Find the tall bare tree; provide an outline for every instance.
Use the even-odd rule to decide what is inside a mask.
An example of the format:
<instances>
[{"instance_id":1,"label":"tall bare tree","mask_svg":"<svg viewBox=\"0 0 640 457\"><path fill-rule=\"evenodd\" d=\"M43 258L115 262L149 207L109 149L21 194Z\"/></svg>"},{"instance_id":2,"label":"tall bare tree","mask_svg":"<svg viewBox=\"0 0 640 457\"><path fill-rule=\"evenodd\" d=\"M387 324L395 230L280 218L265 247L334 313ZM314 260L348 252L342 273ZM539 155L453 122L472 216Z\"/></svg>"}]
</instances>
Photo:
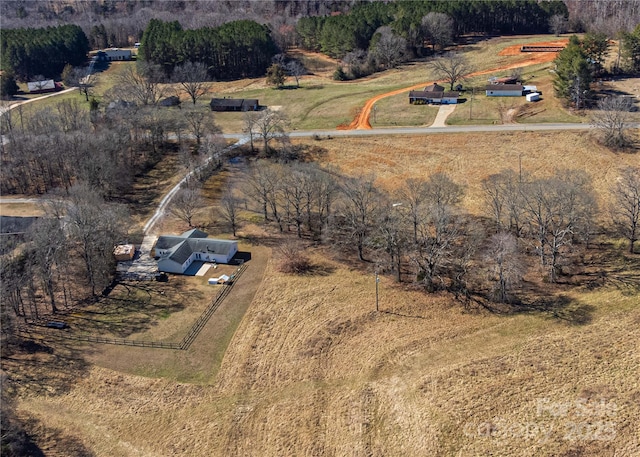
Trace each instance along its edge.
<instances>
[{"instance_id":1,"label":"tall bare tree","mask_svg":"<svg viewBox=\"0 0 640 457\"><path fill-rule=\"evenodd\" d=\"M485 207L487 212L494 220L498 228L503 228L512 232L515 236L520 236L523 225L523 218L524 206L522 200L522 177L518 174L508 169L492 175L483 180L482 185L485 196Z\"/></svg>"},{"instance_id":2,"label":"tall bare tree","mask_svg":"<svg viewBox=\"0 0 640 457\"><path fill-rule=\"evenodd\" d=\"M336 221L340 226L346 241L355 243L357 250L359 260L365 261L364 248L368 244L380 208L381 196L375 184L375 176L368 176L360 178L345 178L342 183L341 188L342 199L338 210L340 218Z\"/></svg>"},{"instance_id":3,"label":"tall bare tree","mask_svg":"<svg viewBox=\"0 0 640 457\"><path fill-rule=\"evenodd\" d=\"M489 246L483 259L496 283L494 291L496 299L501 302L506 303L510 301L512 291L522 279L524 272L522 260L519 256L517 238L512 234L508 232L500 232L490 237Z\"/></svg>"},{"instance_id":4,"label":"tall bare tree","mask_svg":"<svg viewBox=\"0 0 640 457\"><path fill-rule=\"evenodd\" d=\"M576 170L559 170L552 177L535 180L526 184L523 188L523 200L528 219L530 230L530 235L535 241L535 248L540 257L541 264L548 267L550 282L556 282L559 262L568 247L576 240L588 238L593 219L597 213L597 206L590 178L585 172Z\"/></svg>"},{"instance_id":5,"label":"tall bare tree","mask_svg":"<svg viewBox=\"0 0 640 457\"><path fill-rule=\"evenodd\" d=\"M379 65L387 69L394 68L405 59L407 45L406 40L402 37L394 34L389 26L384 26L379 28L374 37L373 53L378 64Z\"/></svg>"},{"instance_id":6,"label":"tall bare tree","mask_svg":"<svg viewBox=\"0 0 640 457\"><path fill-rule=\"evenodd\" d=\"M165 94L165 88L160 82L159 76L161 69L157 66L144 63L139 63L138 67L128 66L118 75L116 84L113 89L113 96L121 100L132 101L140 105L156 105Z\"/></svg>"},{"instance_id":7,"label":"tall bare tree","mask_svg":"<svg viewBox=\"0 0 640 457\"><path fill-rule=\"evenodd\" d=\"M613 219L619 231L629 242L629 252L634 254L634 245L640 235L640 167L629 167L622 170L620 175L616 182L612 187L611 191L613 195L615 203L612 207Z\"/></svg>"},{"instance_id":8,"label":"tall bare tree","mask_svg":"<svg viewBox=\"0 0 640 457\"><path fill-rule=\"evenodd\" d=\"M244 122L243 131L244 133L248 134L251 151L252 152L255 150L254 143L255 136L257 135L257 127L261 114L255 111L248 111L243 114L243 124Z\"/></svg>"},{"instance_id":9,"label":"tall bare tree","mask_svg":"<svg viewBox=\"0 0 640 457\"><path fill-rule=\"evenodd\" d=\"M204 208L204 200L203 200L200 188L194 184L190 184L181 188L172 199L169 210L171 214L187 224L190 228L194 227L193 222L193 218L197 216Z\"/></svg>"},{"instance_id":10,"label":"tall bare tree","mask_svg":"<svg viewBox=\"0 0 640 457\"><path fill-rule=\"evenodd\" d=\"M172 80L180 85L182 89L191 99L194 106L198 99L205 95L210 89L212 85L208 72L207 66L201 62L192 62L188 61L180 65L176 66L173 72Z\"/></svg>"},{"instance_id":11,"label":"tall bare tree","mask_svg":"<svg viewBox=\"0 0 640 457\"><path fill-rule=\"evenodd\" d=\"M196 148L198 149L201 144L203 136L207 133L217 131L212 113L208 110L197 109L184 109L184 117L191 134L196 138Z\"/></svg>"},{"instance_id":12,"label":"tall bare tree","mask_svg":"<svg viewBox=\"0 0 640 457\"><path fill-rule=\"evenodd\" d=\"M418 227L425 210L427 203L427 185L425 180L420 179L409 178L404 183L397 193L396 202L402 204L403 209L407 214L412 226L414 244L418 242Z\"/></svg>"},{"instance_id":13,"label":"tall bare tree","mask_svg":"<svg viewBox=\"0 0 640 457\"><path fill-rule=\"evenodd\" d=\"M239 221L238 216L241 201L234 193L234 188L228 188L223 195L220 201L220 213L222 217L232 230L234 238L236 235Z\"/></svg>"},{"instance_id":14,"label":"tall bare tree","mask_svg":"<svg viewBox=\"0 0 640 457\"><path fill-rule=\"evenodd\" d=\"M464 55L458 53L450 52L427 63L427 67L433 71L437 79L442 79L450 84L450 90L454 91L454 85L460 81L464 81L466 75L472 72L473 68Z\"/></svg>"},{"instance_id":15,"label":"tall bare tree","mask_svg":"<svg viewBox=\"0 0 640 457\"><path fill-rule=\"evenodd\" d=\"M285 65L285 69L288 75L293 76L296 82L296 87L300 87L299 83L300 77L306 74L306 70L303 64L298 60L292 60Z\"/></svg>"},{"instance_id":16,"label":"tall bare tree","mask_svg":"<svg viewBox=\"0 0 640 457\"><path fill-rule=\"evenodd\" d=\"M602 142L607 146L616 149L623 149L632 145L636 142L635 133L635 129L632 124L631 111L633 107L633 102L631 97L610 96L602 99L597 104L598 110L593 112L591 122L598 131Z\"/></svg>"},{"instance_id":17,"label":"tall bare tree","mask_svg":"<svg viewBox=\"0 0 640 457\"><path fill-rule=\"evenodd\" d=\"M454 27L453 21L451 17L443 13L431 12L422 18L421 24L424 31L424 35L431 41L434 51L438 50L442 50L453 43Z\"/></svg>"},{"instance_id":18,"label":"tall bare tree","mask_svg":"<svg viewBox=\"0 0 640 457\"><path fill-rule=\"evenodd\" d=\"M566 32L568 25L568 21L563 14L557 14L552 16L549 20L549 28L551 32L557 37L561 34Z\"/></svg>"},{"instance_id":19,"label":"tall bare tree","mask_svg":"<svg viewBox=\"0 0 640 457\"><path fill-rule=\"evenodd\" d=\"M111 280L115 269L115 259L113 255L113 247L126 237L128 224L126 212L123 206L107 204L97 192L84 183L78 183L69 190L69 204L67 210L67 218L72 240L76 242L85 267L85 271L92 295L96 294L97 289L105 287Z\"/></svg>"},{"instance_id":20,"label":"tall bare tree","mask_svg":"<svg viewBox=\"0 0 640 457\"><path fill-rule=\"evenodd\" d=\"M288 118L283 112L274 110L268 108L261 112L255 123L255 128L263 143L263 151L264 155L268 155L269 151L269 145L274 139L286 136L285 129L288 124Z\"/></svg>"}]
</instances>

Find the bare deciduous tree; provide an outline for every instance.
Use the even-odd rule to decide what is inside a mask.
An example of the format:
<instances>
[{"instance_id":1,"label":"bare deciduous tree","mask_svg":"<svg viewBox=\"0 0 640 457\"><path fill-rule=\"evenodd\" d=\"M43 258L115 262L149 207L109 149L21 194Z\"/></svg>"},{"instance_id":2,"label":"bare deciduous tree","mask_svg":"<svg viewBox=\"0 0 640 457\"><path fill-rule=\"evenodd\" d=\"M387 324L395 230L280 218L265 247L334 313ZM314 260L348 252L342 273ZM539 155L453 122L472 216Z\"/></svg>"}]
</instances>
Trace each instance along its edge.
<instances>
[{"instance_id":1,"label":"bare deciduous tree","mask_svg":"<svg viewBox=\"0 0 640 457\"><path fill-rule=\"evenodd\" d=\"M223 219L227 222L233 233L235 238L238 227L238 215L240 207L240 199L235 196L233 188L228 188L223 195L220 201L220 213Z\"/></svg>"},{"instance_id":2,"label":"bare deciduous tree","mask_svg":"<svg viewBox=\"0 0 640 457\"><path fill-rule=\"evenodd\" d=\"M377 32L377 40L373 48L373 53L378 64L379 65L387 69L396 67L399 63L403 61L406 51L406 40L402 37L395 35L389 26L383 26Z\"/></svg>"},{"instance_id":3,"label":"bare deciduous tree","mask_svg":"<svg viewBox=\"0 0 640 457\"><path fill-rule=\"evenodd\" d=\"M306 74L306 70L304 66L300 61L296 60L292 60L286 64L285 69L290 76L294 77L296 83L296 87L299 87L299 81L300 77Z\"/></svg>"},{"instance_id":4,"label":"bare deciduous tree","mask_svg":"<svg viewBox=\"0 0 640 457\"><path fill-rule=\"evenodd\" d=\"M568 25L568 21L563 14L557 14L552 16L549 20L549 28L552 33L556 36L560 36L560 34L566 32Z\"/></svg>"},{"instance_id":5,"label":"bare deciduous tree","mask_svg":"<svg viewBox=\"0 0 640 457\"><path fill-rule=\"evenodd\" d=\"M496 299L503 303L509 302L511 292L516 285L520 282L524 273L523 263L519 257L519 252L517 242L517 238L512 234L508 232L499 232L491 237L489 243L490 243L484 259L492 277L496 283L494 291Z\"/></svg>"},{"instance_id":6,"label":"bare deciduous tree","mask_svg":"<svg viewBox=\"0 0 640 457\"><path fill-rule=\"evenodd\" d=\"M434 51L437 49L441 50L453 43L454 25L451 17L443 13L431 12L422 18L421 24L424 30L424 35L431 41Z\"/></svg>"},{"instance_id":7,"label":"bare deciduous tree","mask_svg":"<svg viewBox=\"0 0 640 457\"><path fill-rule=\"evenodd\" d=\"M446 81L450 84L450 90L454 91L454 85L459 81L464 81L466 75L473 71L472 67L464 56L458 53L449 52L441 57L435 59L428 63L427 67L433 71L437 79L442 79Z\"/></svg>"},{"instance_id":8,"label":"bare deciduous tree","mask_svg":"<svg viewBox=\"0 0 640 457\"><path fill-rule=\"evenodd\" d=\"M418 228L427 203L427 186L426 181L420 179L408 178L398 192L396 203L401 203L411 223L413 231L413 238L415 244L418 240Z\"/></svg>"},{"instance_id":9,"label":"bare deciduous tree","mask_svg":"<svg viewBox=\"0 0 640 457\"><path fill-rule=\"evenodd\" d=\"M524 206L527 213L532 238L535 238L535 248L540 257L541 264L549 268L549 282L556 282L559 261L565 253L565 248L571 245L575 239L589 237L587 232L592 226L592 220L598 212L590 177L584 172L577 170L559 170L552 177L535 180L525 184L522 190Z\"/></svg>"},{"instance_id":10,"label":"bare deciduous tree","mask_svg":"<svg viewBox=\"0 0 640 457\"><path fill-rule=\"evenodd\" d=\"M254 143L254 139L257 132L257 125L261 115L259 112L253 111L248 111L243 114L243 120L244 124L243 131L244 133L248 134L250 144L251 152L255 151Z\"/></svg>"},{"instance_id":11,"label":"bare deciduous tree","mask_svg":"<svg viewBox=\"0 0 640 457\"><path fill-rule=\"evenodd\" d=\"M634 245L640 235L640 168L636 167L629 167L622 170L620 176L617 181L612 187L611 191L615 200L612 210L613 219L619 231L629 242L629 252L634 254Z\"/></svg>"},{"instance_id":12,"label":"bare deciduous tree","mask_svg":"<svg viewBox=\"0 0 640 457\"><path fill-rule=\"evenodd\" d=\"M631 146L635 143L635 139L633 135L634 130L631 124L631 111L633 107L633 103L631 97L617 97L611 96L603 99L598 102L598 110L593 113L592 118L592 124L598 129L602 142L607 146L616 149L622 149Z\"/></svg>"},{"instance_id":13,"label":"bare deciduous tree","mask_svg":"<svg viewBox=\"0 0 640 457\"><path fill-rule=\"evenodd\" d=\"M189 61L175 67L172 77L172 80L180 85L184 91L191 99L193 104L195 105L198 99L205 95L211 87L211 83L206 65L200 62L191 62Z\"/></svg>"},{"instance_id":14,"label":"bare deciduous tree","mask_svg":"<svg viewBox=\"0 0 640 457\"><path fill-rule=\"evenodd\" d=\"M352 178L345 178L341 186L342 192L342 199L338 210L340 217L338 221L341 230L344 231L345 240L350 241L355 243L357 249L359 260L365 261L364 249L373 230L380 206L380 193L375 185L375 176L369 176L358 179Z\"/></svg>"},{"instance_id":15,"label":"bare deciduous tree","mask_svg":"<svg viewBox=\"0 0 640 457\"><path fill-rule=\"evenodd\" d=\"M195 137L197 148L200 147L203 136L207 133L216 131L213 115L210 110L184 109L184 117L190 129L190 133Z\"/></svg>"},{"instance_id":16,"label":"bare deciduous tree","mask_svg":"<svg viewBox=\"0 0 640 457\"><path fill-rule=\"evenodd\" d=\"M159 83L158 75L161 71L159 67L140 62L137 69L131 66L126 67L123 72L118 75L116 85L113 89L114 96L122 100L131 101L143 106L150 105L156 105L163 96L165 92L164 87Z\"/></svg>"},{"instance_id":17,"label":"bare deciduous tree","mask_svg":"<svg viewBox=\"0 0 640 457\"><path fill-rule=\"evenodd\" d=\"M171 200L171 205L169 209L170 213L187 224L190 228L194 227L193 222L193 218L203 210L204 206L204 201L202 197L200 188L195 186L193 183L180 189Z\"/></svg>"},{"instance_id":18,"label":"bare deciduous tree","mask_svg":"<svg viewBox=\"0 0 640 457\"><path fill-rule=\"evenodd\" d=\"M269 148L269 143L275 139L286 136L285 129L288 123L288 118L284 113L267 108L267 109L261 112L255 123L255 128L263 142L263 153L268 156Z\"/></svg>"},{"instance_id":19,"label":"bare deciduous tree","mask_svg":"<svg viewBox=\"0 0 640 457\"><path fill-rule=\"evenodd\" d=\"M115 261L112 248L126 236L127 228L126 212L122 206L105 203L101 196L86 184L80 183L74 185L69 192L69 203L67 214L71 237L79 245L79 251L84 263L86 276L89 283L92 295L96 294L97 289L105 287L111 280L114 271Z\"/></svg>"},{"instance_id":20,"label":"bare deciduous tree","mask_svg":"<svg viewBox=\"0 0 640 457\"><path fill-rule=\"evenodd\" d=\"M524 206L522 201L521 180L520 176L511 170L504 170L501 172L490 176L483 180L482 185L485 195L485 204L488 212L493 218L498 227L511 231L515 236L520 236L523 224L523 218Z\"/></svg>"}]
</instances>

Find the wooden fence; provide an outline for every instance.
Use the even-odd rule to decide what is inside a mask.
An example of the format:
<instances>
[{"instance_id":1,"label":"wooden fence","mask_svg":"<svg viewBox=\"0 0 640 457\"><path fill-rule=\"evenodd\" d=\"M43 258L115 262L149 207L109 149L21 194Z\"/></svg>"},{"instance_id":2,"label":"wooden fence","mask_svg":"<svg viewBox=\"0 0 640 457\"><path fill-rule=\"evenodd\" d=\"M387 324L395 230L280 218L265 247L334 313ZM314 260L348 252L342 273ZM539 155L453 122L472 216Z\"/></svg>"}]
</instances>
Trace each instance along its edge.
<instances>
[{"instance_id":1,"label":"wooden fence","mask_svg":"<svg viewBox=\"0 0 640 457\"><path fill-rule=\"evenodd\" d=\"M99 336L83 335L75 335L71 332L65 330L56 332L56 335L67 339L105 344L178 350L187 350L207 323L216 310L235 286L237 280L246 269L247 265L243 263L231 276L229 281L224 285L222 289L211 301L207 307L179 343L171 342L148 341L140 340L133 340L122 338L112 338ZM20 334L25 338L30 339L34 339L27 327L19 328Z\"/></svg>"}]
</instances>

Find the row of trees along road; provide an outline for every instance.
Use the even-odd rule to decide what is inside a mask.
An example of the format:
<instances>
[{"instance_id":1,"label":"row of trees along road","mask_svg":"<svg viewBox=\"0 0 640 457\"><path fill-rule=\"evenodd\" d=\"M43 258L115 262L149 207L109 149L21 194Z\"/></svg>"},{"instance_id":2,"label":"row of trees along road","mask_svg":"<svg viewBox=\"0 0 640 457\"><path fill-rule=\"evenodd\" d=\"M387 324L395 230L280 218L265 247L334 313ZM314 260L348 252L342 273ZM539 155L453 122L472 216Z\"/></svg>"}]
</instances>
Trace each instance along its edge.
<instances>
[{"instance_id":1,"label":"row of trees along road","mask_svg":"<svg viewBox=\"0 0 640 457\"><path fill-rule=\"evenodd\" d=\"M490 289L493 298L502 301L512 300L530 256L535 255L549 282L557 281L563 266L570 265L576 251L587 247L596 229L597 204L590 178L585 172L574 170L561 170L550 176L536 178L506 170L487 178L483 183L486 213L494 221L489 228L459 206L465 190L441 172L426 179L408 179L399 190L390 193L380 189L374 176L349 178L311 163L280 164L263 160L254 163L248 171L242 187L235 190L235 205L250 201L266 223L272 223L281 232L293 230L298 237L310 236L335 246L340 251L353 253L358 259L374 261L382 270L393 272L399 280L408 276L429 291L446 289L463 294L484 293ZM637 237L640 212L640 168L630 168L620 171L620 181L611 187L613 206L612 215L621 234L629 240L631 253Z\"/></svg>"}]
</instances>

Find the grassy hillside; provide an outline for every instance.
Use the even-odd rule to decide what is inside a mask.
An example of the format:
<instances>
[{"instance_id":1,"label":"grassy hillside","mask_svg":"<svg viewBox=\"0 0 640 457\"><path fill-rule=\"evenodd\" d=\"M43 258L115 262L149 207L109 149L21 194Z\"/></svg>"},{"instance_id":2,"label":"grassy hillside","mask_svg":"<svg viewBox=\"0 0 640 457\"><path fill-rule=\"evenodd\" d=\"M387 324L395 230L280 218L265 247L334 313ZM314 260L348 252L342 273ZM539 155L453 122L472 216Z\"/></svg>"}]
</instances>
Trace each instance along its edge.
<instances>
[{"instance_id":1,"label":"grassy hillside","mask_svg":"<svg viewBox=\"0 0 640 457\"><path fill-rule=\"evenodd\" d=\"M465 307L449 294L429 294L381 276L379 299L381 312L376 312L373 264L347 261L325 247L309 247L315 273L299 277L278 272L277 246L282 239L245 219L240 233L244 249L252 252L249 268L189 350L183 351L79 343L63 338L54 331L34 333L44 338L2 355L3 390L16 394L16 412L45 455L95 456L416 456L637 456L640 449L640 386L640 325L638 258L627 256L625 246L600 237L584 260L607 252L610 258L589 286L558 286L545 309L513 309L503 313ZM568 132L520 132L496 134L470 134L295 140L322 149L315 159L346 174L376 173L379 185L392 189L408 178L444 171L465 187L464 207L473 214L482 215L481 179L507 168L544 176L558 167L577 167L591 174L603 210L610 204L607 191L619 167L640 164L637 154L616 154L597 145L587 134ZM425 74L418 64L355 83L334 83L319 75L305 76L300 89L273 90L258 80L215 84L214 94L253 97L287 111L297 128L330 128L344 121L371 95L422 81ZM73 316L75 327L85 319L134 339L176 340L213 294L200 277L197 284L174 279L147 294L135 290L135 303L117 303L128 295L120 288L114 296ZM428 124L435 111L430 107L409 107L401 96L381 100L377 123ZM497 54L512 42L502 39L478 43L472 50L476 63L493 67L517 58ZM140 194L150 193L154 182L171 180L170 165L139 185ZM239 131L241 114L225 113L216 117L226 131ZM547 99L543 119L573 118ZM534 68L530 77L543 87L549 83L542 66ZM219 179L206 185L208 197L220 194L224 184ZM494 115L497 108L478 102L478 114ZM239 179L240 165L224 170L227 180ZM179 224L167 216L161 228L178 231ZM467 106L458 106L453 118L463 123Z\"/></svg>"}]
</instances>

